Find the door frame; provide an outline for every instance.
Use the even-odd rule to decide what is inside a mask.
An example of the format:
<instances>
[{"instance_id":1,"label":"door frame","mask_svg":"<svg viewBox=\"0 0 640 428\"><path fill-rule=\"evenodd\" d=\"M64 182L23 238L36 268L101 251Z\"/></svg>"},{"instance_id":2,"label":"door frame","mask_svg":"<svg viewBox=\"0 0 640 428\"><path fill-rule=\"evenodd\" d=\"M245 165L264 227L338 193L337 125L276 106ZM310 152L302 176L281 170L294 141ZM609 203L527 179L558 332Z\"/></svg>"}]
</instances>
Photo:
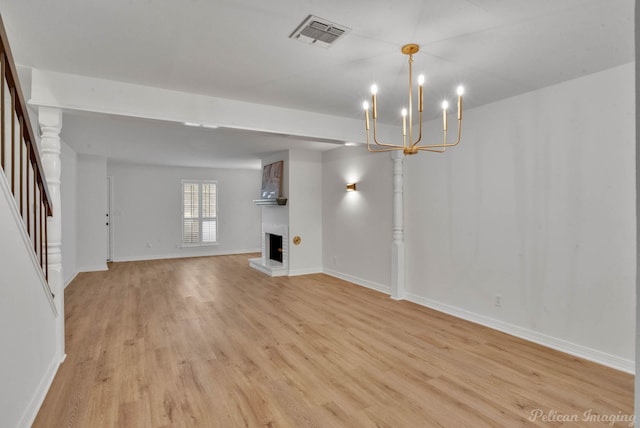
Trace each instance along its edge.
<instances>
[{"instance_id":1,"label":"door frame","mask_svg":"<svg viewBox=\"0 0 640 428\"><path fill-rule=\"evenodd\" d=\"M106 233L107 249L107 253L106 262L113 262L113 246L114 228L112 211L113 193L113 176L106 176L106 199L105 203L106 207Z\"/></svg>"}]
</instances>

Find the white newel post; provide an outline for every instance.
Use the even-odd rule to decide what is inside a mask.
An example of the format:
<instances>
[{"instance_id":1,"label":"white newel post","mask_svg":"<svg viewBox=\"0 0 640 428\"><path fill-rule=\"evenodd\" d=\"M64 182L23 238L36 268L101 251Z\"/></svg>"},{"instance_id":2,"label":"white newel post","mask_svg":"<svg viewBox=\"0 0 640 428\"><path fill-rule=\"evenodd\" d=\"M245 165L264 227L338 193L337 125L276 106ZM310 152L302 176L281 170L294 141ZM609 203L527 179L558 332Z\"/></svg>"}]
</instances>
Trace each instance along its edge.
<instances>
[{"instance_id":1,"label":"white newel post","mask_svg":"<svg viewBox=\"0 0 640 428\"><path fill-rule=\"evenodd\" d=\"M58 355L62 361L65 355L64 312L64 286L61 245L62 241L60 184L61 184L61 150L60 133L62 125L62 113L59 108L39 107L38 118L41 134L40 150L43 169L48 188L52 201L53 216L48 218L47 230L48 234L48 264L49 284L55 297L54 301L58 312L56 323L57 349Z\"/></svg>"},{"instance_id":2,"label":"white newel post","mask_svg":"<svg viewBox=\"0 0 640 428\"><path fill-rule=\"evenodd\" d=\"M403 176L404 174L403 163L405 155L402 151L392 151L393 167L393 231L392 254L391 272L392 276L391 281L391 298L402 301L405 297L405 252L403 210Z\"/></svg>"}]
</instances>

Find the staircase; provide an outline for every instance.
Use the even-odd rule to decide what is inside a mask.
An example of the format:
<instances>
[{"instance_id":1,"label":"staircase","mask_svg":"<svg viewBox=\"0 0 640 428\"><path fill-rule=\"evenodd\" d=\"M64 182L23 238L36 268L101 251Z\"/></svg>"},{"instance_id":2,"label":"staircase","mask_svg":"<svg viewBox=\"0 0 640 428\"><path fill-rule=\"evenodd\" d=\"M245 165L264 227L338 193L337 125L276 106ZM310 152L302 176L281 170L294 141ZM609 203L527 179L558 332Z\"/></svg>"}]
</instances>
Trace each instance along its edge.
<instances>
[{"instance_id":1,"label":"staircase","mask_svg":"<svg viewBox=\"0 0 640 428\"><path fill-rule=\"evenodd\" d=\"M0 17L0 300L0 423L2 427L29 427L33 422L64 356L64 297L62 281L60 242L60 213L54 217L54 207L59 207L59 185L60 159L50 136L51 132L46 126L42 126L42 157L35 139L4 25ZM47 186L44 173L53 178Z\"/></svg>"},{"instance_id":2,"label":"staircase","mask_svg":"<svg viewBox=\"0 0 640 428\"><path fill-rule=\"evenodd\" d=\"M24 223L24 227L32 242L33 251L39 260L39 264L48 283L48 244L47 217L53 215L52 205L37 145L28 115L27 106L19 84L17 71L9 45L8 38L3 24L0 20L0 95L0 163Z\"/></svg>"}]
</instances>

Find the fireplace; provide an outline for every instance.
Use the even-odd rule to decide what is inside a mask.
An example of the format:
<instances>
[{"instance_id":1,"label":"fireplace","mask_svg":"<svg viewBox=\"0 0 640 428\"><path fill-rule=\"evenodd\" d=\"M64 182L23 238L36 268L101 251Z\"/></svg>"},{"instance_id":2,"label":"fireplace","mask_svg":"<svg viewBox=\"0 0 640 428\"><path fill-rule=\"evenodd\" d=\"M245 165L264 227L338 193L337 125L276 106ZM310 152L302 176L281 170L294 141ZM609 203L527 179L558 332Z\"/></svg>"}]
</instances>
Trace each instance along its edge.
<instances>
[{"instance_id":1,"label":"fireplace","mask_svg":"<svg viewBox=\"0 0 640 428\"><path fill-rule=\"evenodd\" d=\"M269 259L282 263L283 259L283 251L282 244L283 240L281 235L272 234L268 234L269 238Z\"/></svg>"},{"instance_id":2,"label":"fireplace","mask_svg":"<svg viewBox=\"0 0 640 428\"><path fill-rule=\"evenodd\" d=\"M289 274L288 265L289 260L288 251L289 247L288 226L284 224L279 224L263 223L262 228L261 251L261 257L250 259L249 263L251 267L271 276L286 276Z\"/></svg>"}]
</instances>

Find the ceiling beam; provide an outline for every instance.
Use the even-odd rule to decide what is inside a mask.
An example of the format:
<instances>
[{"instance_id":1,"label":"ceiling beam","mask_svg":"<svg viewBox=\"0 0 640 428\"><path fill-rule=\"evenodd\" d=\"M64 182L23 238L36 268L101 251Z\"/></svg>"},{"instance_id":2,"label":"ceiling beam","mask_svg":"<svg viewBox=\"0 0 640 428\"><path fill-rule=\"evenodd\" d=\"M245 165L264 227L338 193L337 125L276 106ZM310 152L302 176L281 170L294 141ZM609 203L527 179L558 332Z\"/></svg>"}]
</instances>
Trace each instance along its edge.
<instances>
[{"instance_id":1,"label":"ceiling beam","mask_svg":"<svg viewBox=\"0 0 640 428\"><path fill-rule=\"evenodd\" d=\"M354 119L311 112L208 96L102 79L42 70L33 69L30 105L53 107L150 119L180 122L190 122L223 127L290 135L314 139L334 140L338 142L365 142L364 119ZM397 127L381 124L378 131L381 138L391 139L401 135Z\"/></svg>"}]
</instances>

